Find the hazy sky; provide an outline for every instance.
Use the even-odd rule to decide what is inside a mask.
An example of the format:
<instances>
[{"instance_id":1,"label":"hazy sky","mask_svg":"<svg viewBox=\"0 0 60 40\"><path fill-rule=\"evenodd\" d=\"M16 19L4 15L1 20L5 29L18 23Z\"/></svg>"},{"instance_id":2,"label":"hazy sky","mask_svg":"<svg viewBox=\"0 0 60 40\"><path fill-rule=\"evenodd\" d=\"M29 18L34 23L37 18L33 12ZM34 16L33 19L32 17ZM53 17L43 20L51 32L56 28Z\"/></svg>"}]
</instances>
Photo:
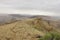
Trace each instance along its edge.
<instances>
[{"instance_id":1,"label":"hazy sky","mask_svg":"<svg viewBox=\"0 0 60 40\"><path fill-rule=\"evenodd\" d=\"M18 13L27 14L31 14L38 15L36 14L40 15L38 14L43 15L56 15L60 16L60 0L0 0L0 13Z\"/></svg>"}]
</instances>

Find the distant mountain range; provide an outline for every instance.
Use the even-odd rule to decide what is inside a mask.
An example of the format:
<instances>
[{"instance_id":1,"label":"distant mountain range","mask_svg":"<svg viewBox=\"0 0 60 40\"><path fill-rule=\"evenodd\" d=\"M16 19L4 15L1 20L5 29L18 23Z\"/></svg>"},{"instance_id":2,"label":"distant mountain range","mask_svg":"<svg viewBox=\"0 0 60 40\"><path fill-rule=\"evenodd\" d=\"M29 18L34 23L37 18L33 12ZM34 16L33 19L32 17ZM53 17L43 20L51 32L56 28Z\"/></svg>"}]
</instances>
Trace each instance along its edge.
<instances>
[{"instance_id":1,"label":"distant mountain range","mask_svg":"<svg viewBox=\"0 0 60 40\"><path fill-rule=\"evenodd\" d=\"M60 20L60 18L55 16L50 16L38 15L28 15L16 14L0 14L0 24L8 23L13 21L26 19L37 18L41 18L45 20L56 21Z\"/></svg>"}]
</instances>

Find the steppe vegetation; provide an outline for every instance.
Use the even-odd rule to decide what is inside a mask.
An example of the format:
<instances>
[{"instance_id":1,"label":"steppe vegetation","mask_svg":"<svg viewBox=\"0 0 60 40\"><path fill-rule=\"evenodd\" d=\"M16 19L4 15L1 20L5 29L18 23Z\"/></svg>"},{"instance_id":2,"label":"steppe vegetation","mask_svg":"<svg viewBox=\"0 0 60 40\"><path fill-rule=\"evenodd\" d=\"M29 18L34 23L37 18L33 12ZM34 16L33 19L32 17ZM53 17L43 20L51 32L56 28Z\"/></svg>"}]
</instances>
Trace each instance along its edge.
<instances>
[{"instance_id":1,"label":"steppe vegetation","mask_svg":"<svg viewBox=\"0 0 60 40\"><path fill-rule=\"evenodd\" d=\"M54 27L52 26L46 21L41 18L31 18L33 19L28 19L17 21L16 21L2 25L0 25L0 40L60 40L60 31L59 31Z\"/></svg>"}]
</instances>

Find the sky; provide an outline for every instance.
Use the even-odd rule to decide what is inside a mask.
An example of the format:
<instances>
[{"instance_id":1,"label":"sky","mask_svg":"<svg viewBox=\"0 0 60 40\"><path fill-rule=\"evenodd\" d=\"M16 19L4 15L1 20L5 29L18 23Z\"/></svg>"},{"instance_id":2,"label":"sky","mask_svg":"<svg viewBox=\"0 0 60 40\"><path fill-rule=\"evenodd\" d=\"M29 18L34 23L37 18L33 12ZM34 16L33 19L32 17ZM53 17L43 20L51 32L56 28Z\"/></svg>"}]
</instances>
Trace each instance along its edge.
<instances>
[{"instance_id":1,"label":"sky","mask_svg":"<svg viewBox=\"0 0 60 40\"><path fill-rule=\"evenodd\" d=\"M8 13L9 14L26 14L39 15L47 15L56 16L60 16L60 0L0 0L0 14L3 13L4 14Z\"/></svg>"}]
</instances>

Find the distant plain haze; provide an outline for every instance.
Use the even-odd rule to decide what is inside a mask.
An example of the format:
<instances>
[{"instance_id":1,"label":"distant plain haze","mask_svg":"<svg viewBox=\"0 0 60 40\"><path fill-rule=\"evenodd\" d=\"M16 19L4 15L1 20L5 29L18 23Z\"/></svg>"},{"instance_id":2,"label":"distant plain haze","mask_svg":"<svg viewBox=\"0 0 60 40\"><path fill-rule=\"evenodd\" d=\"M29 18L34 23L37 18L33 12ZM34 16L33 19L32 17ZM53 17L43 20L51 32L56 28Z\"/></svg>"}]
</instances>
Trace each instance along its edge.
<instances>
[{"instance_id":1,"label":"distant plain haze","mask_svg":"<svg viewBox=\"0 0 60 40\"><path fill-rule=\"evenodd\" d=\"M0 0L0 13L3 14L1 13L6 14L25 14L38 15L45 15L56 16L60 16L60 0Z\"/></svg>"}]
</instances>

